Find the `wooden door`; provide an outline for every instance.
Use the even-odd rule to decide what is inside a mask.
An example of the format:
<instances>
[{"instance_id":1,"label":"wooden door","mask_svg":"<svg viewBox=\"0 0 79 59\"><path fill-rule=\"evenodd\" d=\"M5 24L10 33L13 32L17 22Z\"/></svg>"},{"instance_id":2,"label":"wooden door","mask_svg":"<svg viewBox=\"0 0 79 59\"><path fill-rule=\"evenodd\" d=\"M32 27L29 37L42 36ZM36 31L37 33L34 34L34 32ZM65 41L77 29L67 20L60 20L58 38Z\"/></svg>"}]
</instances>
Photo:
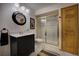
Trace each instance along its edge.
<instances>
[{"instance_id":1,"label":"wooden door","mask_svg":"<svg viewBox=\"0 0 79 59\"><path fill-rule=\"evenodd\" d=\"M77 5L73 5L73 6L66 7L61 9L62 25L62 50L63 50L70 53L75 54L77 54L77 34L78 26L78 22L77 15L78 17L77 13L78 15L78 9Z\"/></svg>"}]
</instances>

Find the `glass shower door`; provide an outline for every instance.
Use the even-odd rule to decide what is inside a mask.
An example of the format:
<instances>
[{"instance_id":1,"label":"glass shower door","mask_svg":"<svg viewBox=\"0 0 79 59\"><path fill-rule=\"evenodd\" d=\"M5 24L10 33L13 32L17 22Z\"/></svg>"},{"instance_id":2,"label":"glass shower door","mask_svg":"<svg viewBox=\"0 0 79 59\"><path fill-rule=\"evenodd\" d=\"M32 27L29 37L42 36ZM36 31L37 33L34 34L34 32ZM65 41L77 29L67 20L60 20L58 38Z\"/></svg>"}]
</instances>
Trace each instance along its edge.
<instances>
[{"instance_id":1,"label":"glass shower door","mask_svg":"<svg viewBox=\"0 0 79 59\"><path fill-rule=\"evenodd\" d=\"M58 23L57 18L59 17L55 16L49 16L51 17L47 17L46 20L46 43L52 44L53 45L58 46L57 31L57 21Z\"/></svg>"}]
</instances>

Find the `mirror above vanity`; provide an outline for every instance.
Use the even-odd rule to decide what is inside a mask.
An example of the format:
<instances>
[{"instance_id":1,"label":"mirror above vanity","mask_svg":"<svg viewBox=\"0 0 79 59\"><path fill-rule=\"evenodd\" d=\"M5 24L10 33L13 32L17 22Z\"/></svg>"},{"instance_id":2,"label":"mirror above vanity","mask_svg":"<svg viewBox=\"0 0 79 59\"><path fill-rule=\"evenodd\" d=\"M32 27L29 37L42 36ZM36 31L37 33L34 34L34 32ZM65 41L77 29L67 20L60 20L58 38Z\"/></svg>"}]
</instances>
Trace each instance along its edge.
<instances>
[{"instance_id":1,"label":"mirror above vanity","mask_svg":"<svg viewBox=\"0 0 79 59\"><path fill-rule=\"evenodd\" d=\"M12 18L15 23L19 25L24 25L26 22L26 18L24 14L17 11L12 14Z\"/></svg>"}]
</instances>

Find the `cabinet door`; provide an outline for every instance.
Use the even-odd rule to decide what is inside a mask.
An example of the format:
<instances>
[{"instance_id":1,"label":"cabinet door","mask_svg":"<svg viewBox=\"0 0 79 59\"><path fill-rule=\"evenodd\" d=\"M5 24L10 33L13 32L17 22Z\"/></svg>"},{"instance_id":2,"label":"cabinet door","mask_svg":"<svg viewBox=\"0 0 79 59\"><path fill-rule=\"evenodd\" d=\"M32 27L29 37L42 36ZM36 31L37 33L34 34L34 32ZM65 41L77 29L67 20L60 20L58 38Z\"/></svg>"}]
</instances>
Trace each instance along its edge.
<instances>
[{"instance_id":1,"label":"cabinet door","mask_svg":"<svg viewBox=\"0 0 79 59\"><path fill-rule=\"evenodd\" d=\"M17 52L19 56L26 56L30 54L34 51L34 45L35 47L34 42L35 44L34 39L34 34L32 35L30 35L18 38L17 43Z\"/></svg>"},{"instance_id":2,"label":"cabinet door","mask_svg":"<svg viewBox=\"0 0 79 59\"><path fill-rule=\"evenodd\" d=\"M70 53L75 54L77 54L77 34L78 26L77 28L78 24L77 15L78 17L77 13L78 15L78 9L77 5L72 5L74 6L71 6L64 8L61 9L62 25L62 50L63 50Z\"/></svg>"},{"instance_id":3,"label":"cabinet door","mask_svg":"<svg viewBox=\"0 0 79 59\"><path fill-rule=\"evenodd\" d=\"M11 36L10 37L10 52L11 56L17 56L17 39L15 37Z\"/></svg>"}]
</instances>

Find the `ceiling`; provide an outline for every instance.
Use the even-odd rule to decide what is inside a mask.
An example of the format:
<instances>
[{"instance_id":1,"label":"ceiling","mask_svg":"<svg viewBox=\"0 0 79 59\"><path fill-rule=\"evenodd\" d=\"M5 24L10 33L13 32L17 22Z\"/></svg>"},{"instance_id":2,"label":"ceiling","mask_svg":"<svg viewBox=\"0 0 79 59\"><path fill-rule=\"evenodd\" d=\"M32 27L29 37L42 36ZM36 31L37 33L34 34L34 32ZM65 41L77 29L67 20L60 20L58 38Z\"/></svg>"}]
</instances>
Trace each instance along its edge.
<instances>
[{"instance_id":1,"label":"ceiling","mask_svg":"<svg viewBox=\"0 0 79 59\"><path fill-rule=\"evenodd\" d=\"M22 3L19 5L24 6L28 7L26 8L32 8L30 9L37 10L51 5L55 5L57 3Z\"/></svg>"}]
</instances>

